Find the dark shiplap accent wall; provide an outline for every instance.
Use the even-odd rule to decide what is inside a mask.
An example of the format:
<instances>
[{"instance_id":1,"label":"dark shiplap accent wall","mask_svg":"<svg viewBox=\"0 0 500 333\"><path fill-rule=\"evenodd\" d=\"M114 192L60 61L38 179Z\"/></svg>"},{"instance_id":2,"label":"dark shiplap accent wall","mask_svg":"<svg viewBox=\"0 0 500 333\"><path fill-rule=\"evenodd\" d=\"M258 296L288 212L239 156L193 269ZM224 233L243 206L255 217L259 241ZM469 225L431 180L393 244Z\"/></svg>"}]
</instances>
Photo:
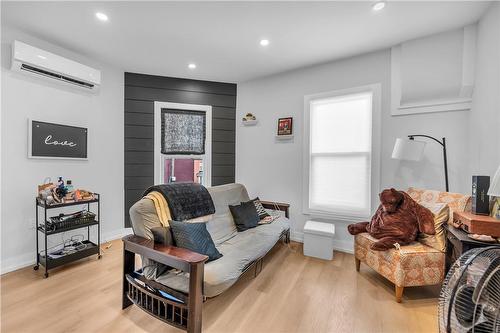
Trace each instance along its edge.
<instances>
[{"instance_id":1,"label":"dark shiplap accent wall","mask_svg":"<svg viewBox=\"0 0 500 333\"><path fill-rule=\"evenodd\" d=\"M125 73L125 145L125 225L129 227L129 209L141 196L145 189L154 183L153 149L154 101L208 105L212 105L212 185L219 185L234 182L235 172L235 119L236 97L236 84L184 79L131 73Z\"/></svg>"}]
</instances>

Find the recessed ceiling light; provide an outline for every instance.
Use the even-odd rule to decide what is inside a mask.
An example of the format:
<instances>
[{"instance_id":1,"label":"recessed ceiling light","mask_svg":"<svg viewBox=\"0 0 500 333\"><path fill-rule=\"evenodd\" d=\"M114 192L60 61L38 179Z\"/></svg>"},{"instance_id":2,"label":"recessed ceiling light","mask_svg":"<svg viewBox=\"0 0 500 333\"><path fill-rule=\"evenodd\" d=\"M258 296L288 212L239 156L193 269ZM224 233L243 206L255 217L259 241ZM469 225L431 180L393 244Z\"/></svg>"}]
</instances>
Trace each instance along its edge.
<instances>
[{"instance_id":1,"label":"recessed ceiling light","mask_svg":"<svg viewBox=\"0 0 500 333\"><path fill-rule=\"evenodd\" d=\"M188 66L189 69L195 69L197 67L196 64L192 63L191 62Z\"/></svg>"},{"instance_id":2,"label":"recessed ceiling light","mask_svg":"<svg viewBox=\"0 0 500 333\"><path fill-rule=\"evenodd\" d=\"M386 4L386 2L384 1L379 1L375 3L374 3L372 7L373 10L375 11L379 11L385 8Z\"/></svg>"},{"instance_id":3,"label":"recessed ceiling light","mask_svg":"<svg viewBox=\"0 0 500 333\"><path fill-rule=\"evenodd\" d=\"M269 41L268 39L264 39L260 40L260 45L263 46L268 46L270 42Z\"/></svg>"},{"instance_id":4,"label":"recessed ceiling light","mask_svg":"<svg viewBox=\"0 0 500 333\"><path fill-rule=\"evenodd\" d=\"M101 21L108 21L108 16L105 14L101 12L98 12L94 15Z\"/></svg>"}]
</instances>

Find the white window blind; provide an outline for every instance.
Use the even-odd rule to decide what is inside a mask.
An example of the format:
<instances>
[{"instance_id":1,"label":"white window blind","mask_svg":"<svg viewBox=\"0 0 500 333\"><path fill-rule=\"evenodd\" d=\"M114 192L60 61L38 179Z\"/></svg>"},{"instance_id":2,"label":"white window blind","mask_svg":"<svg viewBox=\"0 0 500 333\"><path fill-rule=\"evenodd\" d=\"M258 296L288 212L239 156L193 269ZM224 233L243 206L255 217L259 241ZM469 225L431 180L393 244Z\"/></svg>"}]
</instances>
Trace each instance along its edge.
<instances>
[{"instance_id":1,"label":"white window blind","mask_svg":"<svg viewBox=\"0 0 500 333\"><path fill-rule=\"evenodd\" d=\"M308 211L350 217L365 217L370 215L371 189L372 106L373 92L363 92L346 95L333 95L329 97L313 98L309 100L309 192L308 205Z\"/></svg>"}]
</instances>

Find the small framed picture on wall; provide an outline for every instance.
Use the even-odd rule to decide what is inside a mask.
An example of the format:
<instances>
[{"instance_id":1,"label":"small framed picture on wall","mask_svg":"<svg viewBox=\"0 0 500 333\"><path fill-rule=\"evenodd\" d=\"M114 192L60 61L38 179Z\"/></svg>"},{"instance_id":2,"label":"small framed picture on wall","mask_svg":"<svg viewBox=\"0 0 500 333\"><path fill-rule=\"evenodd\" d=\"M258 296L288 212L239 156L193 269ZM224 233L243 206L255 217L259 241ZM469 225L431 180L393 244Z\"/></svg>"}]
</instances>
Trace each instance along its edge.
<instances>
[{"instance_id":1,"label":"small framed picture on wall","mask_svg":"<svg viewBox=\"0 0 500 333\"><path fill-rule=\"evenodd\" d=\"M278 120L278 124L277 135L280 136L288 136L293 135L293 117L288 117L286 118L279 118Z\"/></svg>"}]
</instances>

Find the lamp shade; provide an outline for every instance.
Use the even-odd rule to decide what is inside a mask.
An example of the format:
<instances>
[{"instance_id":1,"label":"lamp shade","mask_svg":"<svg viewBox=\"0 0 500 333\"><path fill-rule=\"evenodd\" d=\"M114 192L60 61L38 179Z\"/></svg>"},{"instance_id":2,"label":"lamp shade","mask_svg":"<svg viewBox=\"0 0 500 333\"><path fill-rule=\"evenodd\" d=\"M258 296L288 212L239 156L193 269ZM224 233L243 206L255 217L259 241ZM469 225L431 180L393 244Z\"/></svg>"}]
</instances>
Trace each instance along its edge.
<instances>
[{"instance_id":1,"label":"lamp shade","mask_svg":"<svg viewBox=\"0 0 500 333\"><path fill-rule=\"evenodd\" d=\"M488 195L491 196L500 197L500 167L499 167L496 172L491 183L488 191Z\"/></svg>"},{"instance_id":2,"label":"lamp shade","mask_svg":"<svg viewBox=\"0 0 500 333\"><path fill-rule=\"evenodd\" d=\"M422 158L423 152L426 144L425 142L408 139L397 138L393 149L392 158L401 160L418 161Z\"/></svg>"}]
</instances>

